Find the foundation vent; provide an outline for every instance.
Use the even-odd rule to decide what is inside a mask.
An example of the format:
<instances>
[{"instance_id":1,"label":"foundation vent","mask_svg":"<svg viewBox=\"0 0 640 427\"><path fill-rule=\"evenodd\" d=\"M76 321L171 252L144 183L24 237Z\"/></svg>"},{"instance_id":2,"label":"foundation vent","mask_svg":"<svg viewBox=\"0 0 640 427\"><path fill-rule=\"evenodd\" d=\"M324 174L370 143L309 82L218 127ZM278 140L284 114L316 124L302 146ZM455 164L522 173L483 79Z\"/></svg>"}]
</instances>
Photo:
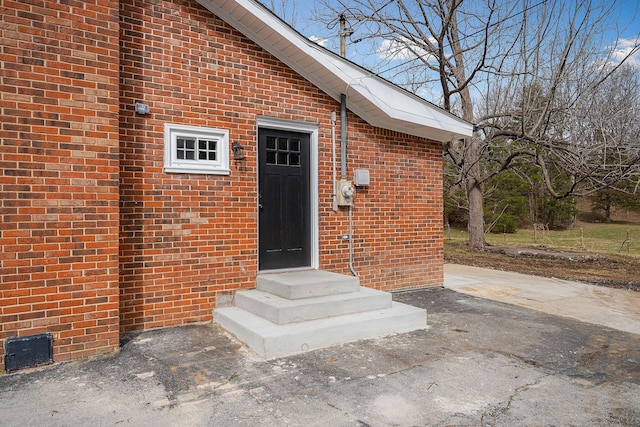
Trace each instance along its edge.
<instances>
[{"instance_id":1,"label":"foundation vent","mask_svg":"<svg viewBox=\"0 0 640 427\"><path fill-rule=\"evenodd\" d=\"M52 335L49 333L40 334L13 338L7 338L5 347L6 351L5 356L5 370L9 372L51 363L53 362L52 355Z\"/></svg>"}]
</instances>

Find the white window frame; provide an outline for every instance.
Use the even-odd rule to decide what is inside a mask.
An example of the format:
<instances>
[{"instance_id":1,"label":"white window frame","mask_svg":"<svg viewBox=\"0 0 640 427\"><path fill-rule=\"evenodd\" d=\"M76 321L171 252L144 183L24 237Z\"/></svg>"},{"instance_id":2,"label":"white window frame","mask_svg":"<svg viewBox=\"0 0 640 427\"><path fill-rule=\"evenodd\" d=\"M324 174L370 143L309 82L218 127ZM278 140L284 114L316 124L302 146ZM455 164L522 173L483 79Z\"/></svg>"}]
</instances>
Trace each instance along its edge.
<instances>
[{"instance_id":1,"label":"white window frame","mask_svg":"<svg viewBox=\"0 0 640 427\"><path fill-rule=\"evenodd\" d=\"M190 126L175 124L164 124L164 142L165 146L164 159L164 171L170 173L186 173L205 174L230 175L229 162L229 131L221 129ZM177 141L178 137L196 138L194 139L203 138L216 141L216 148L217 160L190 160L177 158Z\"/></svg>"}]
</instances>

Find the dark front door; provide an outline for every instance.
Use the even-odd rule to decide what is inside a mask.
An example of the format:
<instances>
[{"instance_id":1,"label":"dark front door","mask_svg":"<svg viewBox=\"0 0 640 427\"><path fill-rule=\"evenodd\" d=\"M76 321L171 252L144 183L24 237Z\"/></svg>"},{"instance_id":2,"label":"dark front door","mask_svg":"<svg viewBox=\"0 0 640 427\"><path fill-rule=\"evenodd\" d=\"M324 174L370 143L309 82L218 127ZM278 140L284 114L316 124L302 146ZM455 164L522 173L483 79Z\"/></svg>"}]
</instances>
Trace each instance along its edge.
<instances>
[{"instance_id":1,"label":"dark front door","mask_svg":"<svg viewBox=\"0 0 640 427\"><path fill-rule=\"evenodd\" d=\"M263 270L311 266L311 226L310 203L310 134L260 128L258 132L259 178L259 269Z\"/></svg>"}]
</instances>

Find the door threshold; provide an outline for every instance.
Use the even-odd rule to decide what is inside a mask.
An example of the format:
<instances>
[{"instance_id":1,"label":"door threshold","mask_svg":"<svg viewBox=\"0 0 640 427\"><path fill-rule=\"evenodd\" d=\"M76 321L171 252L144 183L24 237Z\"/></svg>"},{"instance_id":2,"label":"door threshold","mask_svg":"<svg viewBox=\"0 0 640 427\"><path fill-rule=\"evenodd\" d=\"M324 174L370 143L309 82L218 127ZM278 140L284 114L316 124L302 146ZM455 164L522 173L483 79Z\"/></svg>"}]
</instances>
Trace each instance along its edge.
<instances>
[{"instance_id":1,"label":"door threshold","mask_svg":"<svg viewBox=\"0 0 640 427\"><path fill-rule=\"evenodd\" d=\"M310 266L304 266L306 267L286 268L280 269L260 270L258 271L258 275L265 274L274 274L291 272L306 271L311 271L318 270L318 268L314 268Z\"/></svg>"}]
</instances>

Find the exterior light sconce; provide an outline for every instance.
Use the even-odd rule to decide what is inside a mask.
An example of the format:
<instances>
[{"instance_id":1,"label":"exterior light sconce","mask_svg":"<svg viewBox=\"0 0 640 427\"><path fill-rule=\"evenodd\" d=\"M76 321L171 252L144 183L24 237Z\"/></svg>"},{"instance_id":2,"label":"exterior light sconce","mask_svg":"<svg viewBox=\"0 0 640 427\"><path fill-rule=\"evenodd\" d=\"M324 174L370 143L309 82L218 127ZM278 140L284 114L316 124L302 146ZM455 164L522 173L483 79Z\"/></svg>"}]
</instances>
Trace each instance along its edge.
<instances>
[{"instance_id":1,"label":"exterior light sconce","mask_svg":"<svg viewBox=\"0 0 640 427\"><path fill-rule=\"evenodd\" d=\"M243 160L245 159L244 154L243 152L244 148L241 144L236 141L234 141L231 147L233 152L233 156L234 160Z\"/></svg>"},{"instance_id":2,"label":"exterior light sconce","mask_svg":"<svg viewBox=\"0 0 640 427\"><path fill-rule=\"evenodd\" d=\"M149 105L147 104L136 102L135 105L135 111L137 114L144 115L149 114L150 110Z\"/></svg>"}]
</instances>

